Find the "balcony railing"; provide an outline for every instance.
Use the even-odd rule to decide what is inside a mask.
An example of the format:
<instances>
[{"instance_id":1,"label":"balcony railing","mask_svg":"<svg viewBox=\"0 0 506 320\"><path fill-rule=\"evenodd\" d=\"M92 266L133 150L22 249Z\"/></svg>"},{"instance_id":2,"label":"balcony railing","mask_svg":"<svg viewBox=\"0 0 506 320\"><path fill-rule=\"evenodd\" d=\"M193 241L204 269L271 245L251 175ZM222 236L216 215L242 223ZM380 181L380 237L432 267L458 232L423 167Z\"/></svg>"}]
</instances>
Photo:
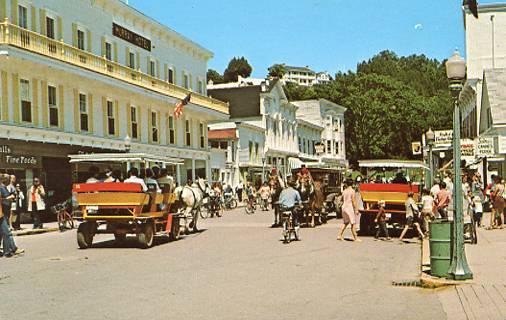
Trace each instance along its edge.
<instances>
[{"instance_id":1,"label":"balcony railing","mask_svg":"<svg viewBox=\"0 0 506 320\"><path fill-rule=\"evenodd\" d=\"M191 92L191 103L219 112L229 114L229 107L227 103L199 94L149 75L142 72L107 59L79 49L63 42L48 38L40 34L33 32L12 24L7 21L0 23L0 44L5 44L10 45L51 58L102 74L119 80L151 90L158 93L179 99L183 99Z\"/></svg>"}]
</instances>

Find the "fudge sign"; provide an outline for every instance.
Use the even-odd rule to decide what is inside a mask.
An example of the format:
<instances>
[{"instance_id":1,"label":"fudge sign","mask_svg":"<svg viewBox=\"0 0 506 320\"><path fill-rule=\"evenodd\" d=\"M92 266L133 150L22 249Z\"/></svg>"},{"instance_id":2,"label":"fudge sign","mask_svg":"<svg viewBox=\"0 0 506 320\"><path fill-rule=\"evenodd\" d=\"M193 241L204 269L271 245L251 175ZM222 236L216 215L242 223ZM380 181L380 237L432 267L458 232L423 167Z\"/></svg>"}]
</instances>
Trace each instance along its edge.
<instances>
[{"instance_id":1,"label":"fudge sign","mask_svg":"<svg viewBox=\"0 0 506 320\"><path fill-rule=\"evenodd\" d=\"M148 51L151 51L151 41L148 39L119 25L115 23L113 23L113 35L122 39L126 41L144 49Z\"/></svg>"}]
</instances>

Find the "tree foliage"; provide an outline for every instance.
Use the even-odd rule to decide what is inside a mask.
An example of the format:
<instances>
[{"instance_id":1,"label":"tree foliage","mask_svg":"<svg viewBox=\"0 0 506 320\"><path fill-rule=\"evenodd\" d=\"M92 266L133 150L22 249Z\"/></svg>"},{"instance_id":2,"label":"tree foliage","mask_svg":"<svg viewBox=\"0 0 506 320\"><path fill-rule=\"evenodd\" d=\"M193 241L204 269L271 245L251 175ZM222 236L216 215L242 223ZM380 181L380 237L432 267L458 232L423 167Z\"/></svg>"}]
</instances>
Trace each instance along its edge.
<instances>
[{"instance_id":1,"label":"tree foliage","mask_svg":"<svg viewBox=\"0 0 506 320\"><path fill-rule=\"evenodd\" d=\"M207 81L213 81L214 84L224 83L224 77L214 69L209 69L207 72Z\"/></svg>"},{"instance_id":2,"label":"tree foliage","mask_svg":"<svg viewBox=\"0 0 506 320\"><path fill-rule=\"evenodd\" d=\"M268 76L272 77L283 78L284 75L286 74L287 70L286 66L283 64L274 64L268 68Z\"/></svg>"},{"instance_id":3,"label":"tree foliage","mask_svg":"<svg viewBox=\"0 0 506 320\"><path fill-rule=\"evenodd\" d=\"M389 51L383 51L369 60L358 64L356 72L338 73L333 81L327 84L314 86L309 88L288 84L285 89L290 99L297 100L301 99L324 98L346 107L347 111L345 115L347 151L347 157L353 165L360 159L396 158L403 159L412 159L411 142L420 141L422 134L429 129L446 129L452 126L452 101L448 90L444 64L436 60L429 59L423 55L417 56L400 57Z\"/></svg>"},{"instance_id":4,"label":"tree foliage","mask_svg":"<svg viewBox=\"0 0 506 320\"><path fill-rule=\"evenodd\" d=\"M228 66L224 72L224 82L234 82L238 80L238 76L245 77L249 77L252 72L252 68L246 58L242 57L238 58L239 57L233 57L229 63Z\"/></svg>"}]
</instances>

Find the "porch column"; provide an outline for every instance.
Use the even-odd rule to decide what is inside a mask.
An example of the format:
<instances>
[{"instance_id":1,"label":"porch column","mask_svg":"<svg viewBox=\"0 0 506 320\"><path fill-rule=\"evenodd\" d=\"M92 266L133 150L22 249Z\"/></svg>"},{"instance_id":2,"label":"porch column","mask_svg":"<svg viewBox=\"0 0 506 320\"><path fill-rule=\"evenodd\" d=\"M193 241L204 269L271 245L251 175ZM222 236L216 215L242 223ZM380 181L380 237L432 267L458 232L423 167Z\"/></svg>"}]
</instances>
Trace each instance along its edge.
<instances>
[{"instance_id":1,"label":"porch column","mask_svg":"<svg viewBox=\"0 0 506 320\"><path fill-rule=\"evenodd\" d=\"M192 181L195 181L196 177L195 168L195 160L196 159L192 158L191 165L192 177Z\"/></svg>"},{"instance_id":2,"label":"porch column","mask_svg":"<svg viewBox=\"0 0 506 320\"><path fill-rule=\"evenodd\" d=\"M181 164L177 164L176 167L176 180L179 186L183 185L181 183L181 172L180 167L181 169Z\"/></svg>"},{"instance_id":3,"label":"porch column","mask_svg":"<svg viewBox=\"0 0 506 320\"><path fill-rule=\"evenodd\" d=\"M210 162L210 157L209 155L206 161L205 160L206 177L209 183L210 182L212 181L211 169ZM221 170L220 173L221 175ZM218 179L220 178L219 176Z\"/></svg>"}]
</instances>

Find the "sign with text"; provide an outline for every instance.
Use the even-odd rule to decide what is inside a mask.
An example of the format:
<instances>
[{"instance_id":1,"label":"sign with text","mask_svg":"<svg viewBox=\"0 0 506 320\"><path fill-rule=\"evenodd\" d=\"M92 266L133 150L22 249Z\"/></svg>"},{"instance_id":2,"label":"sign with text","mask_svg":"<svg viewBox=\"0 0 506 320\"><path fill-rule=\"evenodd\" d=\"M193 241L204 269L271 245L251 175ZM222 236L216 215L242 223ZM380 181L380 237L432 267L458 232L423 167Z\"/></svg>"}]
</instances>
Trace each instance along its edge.
<instances>
[{"instance_id":1,"label":"sign with text","mask_svg":"<svg viewBox=\"0 0 506 320\"><path fill-rule=\"evenodd\" d=\"M151 40L148 39L119 25L115 23L113 23L113 35L148 51L151 51Z\"/></svg>"},{"instance_id":2,"label":"sign with text","mask_svg":"<svg viewBox=\"0 0 506 320\"><path fill-rule=\"evenodd\" d=\"M41 158L37 156L24 155L2 154L0 156L0 168L11 169L15 169L19 168L23 169L34 168L40 168L42 164L41 162Z\"/></svg>"},{"instance_id":3,"label":"sign with text","mask_svg":"<svg viewBox=\"0 0 506 320\"><path fill-rule=\"evenodd\" d=\"M495 154L494 142L494 138L482 137L478 137L476 140L476 156L484 158L485 157L493 157Z\"/></svg>"},{"instance_id":4,"label":"sign with text","mask_svg":"<svg viewBox=\"0 0 506 320\"><path fill-rule=\"evenodd\" d=\"M0 145L0 154L12 154L12 148L10 146L4 145Z\"/></svg>"},{"instance_id":5,"label":"sign with text","mask_svg":"<svg viewBox=\"0 0 506 320\"><path fill-rule=\"evenodd\" d=\"M413 155L421 155L422 153L422 146L421 142L413 142L412 145L412 151Z\"/></svg>"},{"instance_id":6,"label":"sign with text","mask_svg":"<svg viewBox=\"0 0 506 320\"><path fill-rule=\"evenodd\" d=\"M471 163L475 161L475 141L470 139L461 139L461 158L462 160L466 160L467 163Z\"/></svg>"},{"instance_id":7,"label":"sign with text","mask_svg":"<svg viewBox=\"0 0 506 320\"><path fill-rule=\"evenodd\" d=\"M453 139L453 131L451 130L441 130L437 131L434 131L435 136L435 140L434 140L436 148L441 147L449 147L452 145Z\"/></svg>"},{"instance_id":8,"label":"sign with text","mask_svg":"<svg viewBox=\"0 0 506 320\"><path fill-rule=\"evenodd\" d=\"M506 137L504 136L498 136L498 144L497 153L500 154L506 154Z\"/></svg>"}]
</instances>

